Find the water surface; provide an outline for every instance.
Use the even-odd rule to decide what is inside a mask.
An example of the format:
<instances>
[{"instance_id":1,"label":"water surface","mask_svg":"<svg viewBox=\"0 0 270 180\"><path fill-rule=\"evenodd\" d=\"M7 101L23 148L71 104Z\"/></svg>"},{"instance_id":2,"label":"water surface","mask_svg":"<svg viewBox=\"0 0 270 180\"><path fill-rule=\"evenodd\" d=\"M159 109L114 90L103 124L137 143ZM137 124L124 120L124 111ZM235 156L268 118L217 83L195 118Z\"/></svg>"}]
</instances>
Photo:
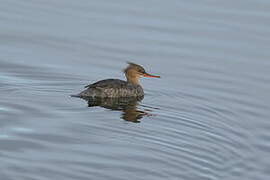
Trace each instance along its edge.
<instances>
[{"instance_id":1,"label":"water surface","mask_svg":"<svg viewBox=\"0 0 270 180\"><path fill-rule=\"evenodd\" d=\"M254 1L232 1L216 2L208 0L200 1L130 1L80 0L36 1L10 0L1 2L0 13L0 134L0 169L1 179L10 180L38 180L61 179L71 180L98 179L179 179L192 180L203 179L268 180L270 173L270 131L269 113L270 107L269 45L270 29L270 3L264 0ZM128 109L122 106L115 108L115 102L109 102L93 106L86 101L69 96L81 91L85 85L106 78L114 78L125 79L121 71L126 65L127 60L143 65L148 72L160 75L162 79L141 79L146 94L143 100L129 103Z\"/></svg>"}]
</instances>

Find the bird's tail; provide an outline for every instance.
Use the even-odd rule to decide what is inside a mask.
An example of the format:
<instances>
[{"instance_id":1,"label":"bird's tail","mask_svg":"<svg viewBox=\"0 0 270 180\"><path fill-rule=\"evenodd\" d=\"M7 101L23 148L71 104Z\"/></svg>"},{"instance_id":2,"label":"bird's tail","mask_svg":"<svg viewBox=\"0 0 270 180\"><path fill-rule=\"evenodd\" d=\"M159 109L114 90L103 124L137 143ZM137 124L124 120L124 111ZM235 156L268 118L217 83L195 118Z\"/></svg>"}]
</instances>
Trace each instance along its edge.
<instances>
[{"instance_id":1,"label":"bird's tail","mask_svg":"<svg viewBox=\"0 0 270 180\"><path fill-rule=\"evenodd\" d=\"M81 97L80 94L76 94L74 95L70 95L70 97Z\"/></svg>"}]
</instances>

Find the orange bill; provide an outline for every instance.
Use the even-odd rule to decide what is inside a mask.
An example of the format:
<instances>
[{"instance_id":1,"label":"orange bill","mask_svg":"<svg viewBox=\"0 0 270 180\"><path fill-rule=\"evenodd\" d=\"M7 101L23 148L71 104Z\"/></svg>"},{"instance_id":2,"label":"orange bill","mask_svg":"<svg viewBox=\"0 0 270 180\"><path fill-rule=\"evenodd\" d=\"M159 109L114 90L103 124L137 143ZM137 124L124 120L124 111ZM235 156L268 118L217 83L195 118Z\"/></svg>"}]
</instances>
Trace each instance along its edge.
<instances>
[{"instance_id":1,"label":"orange bill","mask_svg":"<svg viewBox=\"0 0 270 180\"><path fill-rule=\"evenodd\" d=\"M156 78L160 78L160 76L153 75L146 73L144 73L143 76L146 77Z\"/></svg>"}]
</instances>

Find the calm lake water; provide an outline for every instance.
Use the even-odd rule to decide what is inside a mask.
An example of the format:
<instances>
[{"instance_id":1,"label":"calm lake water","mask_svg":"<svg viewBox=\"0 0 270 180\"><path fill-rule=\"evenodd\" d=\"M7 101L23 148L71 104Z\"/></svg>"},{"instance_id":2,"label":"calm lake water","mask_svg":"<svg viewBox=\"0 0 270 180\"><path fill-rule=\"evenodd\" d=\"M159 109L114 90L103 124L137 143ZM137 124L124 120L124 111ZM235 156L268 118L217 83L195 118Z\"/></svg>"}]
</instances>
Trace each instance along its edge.
<instances>
[{"instance_id":1,"label":"calm lake water","mask_svg":"<svg viewBox=\"0 0 270 180\"><path fill-rule=\"evenodd\" d=\"M77 180L101 179L130 180L180 180L221 180L268 180L270 175L270 50L270 2L265 0L189 1L166 1L162 0L136 1L120 0L116 1L94 0L7 0L1 1L0 12L0 164L0 180L50 180L54 179ZM114 102L96 105L81 99L69 96L83 90L85 85L106 78L114 78L125 79L121 71L126 65L127 60L143 65L149 73L160 75L162 79L141 79L146 94L143 100L130 103L128 107L111 107Z\"/></svg>"}]
</instances>

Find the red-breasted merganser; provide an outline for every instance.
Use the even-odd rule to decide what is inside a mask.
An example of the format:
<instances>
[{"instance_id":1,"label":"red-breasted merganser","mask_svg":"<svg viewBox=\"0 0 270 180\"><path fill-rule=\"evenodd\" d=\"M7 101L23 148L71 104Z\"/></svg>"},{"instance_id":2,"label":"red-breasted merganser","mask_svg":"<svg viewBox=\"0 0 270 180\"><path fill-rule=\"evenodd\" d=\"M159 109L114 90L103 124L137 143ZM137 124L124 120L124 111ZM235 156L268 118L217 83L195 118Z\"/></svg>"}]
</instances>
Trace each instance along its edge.
<instances>
[{"instance_id":1,"label":"red-breasted merganser","mask_svg":"<svg viewBox=\"0 0 270 180\"><path fill-rule=\"evenodd\" d=\"M79 97L104 98L110 98L129 97L137 97L144 96L144 92L142 87L139 83L139 78L142 77L147 77L160 78L160 76L153 75L146 73L145 69L141 66L134 63L129 63L128 67L124 69L124 71L127 81L125 81L117 79L108 79L102 80L92 84L85 86L85 90L78 94Z\"/></svg>"}]
</instances>

